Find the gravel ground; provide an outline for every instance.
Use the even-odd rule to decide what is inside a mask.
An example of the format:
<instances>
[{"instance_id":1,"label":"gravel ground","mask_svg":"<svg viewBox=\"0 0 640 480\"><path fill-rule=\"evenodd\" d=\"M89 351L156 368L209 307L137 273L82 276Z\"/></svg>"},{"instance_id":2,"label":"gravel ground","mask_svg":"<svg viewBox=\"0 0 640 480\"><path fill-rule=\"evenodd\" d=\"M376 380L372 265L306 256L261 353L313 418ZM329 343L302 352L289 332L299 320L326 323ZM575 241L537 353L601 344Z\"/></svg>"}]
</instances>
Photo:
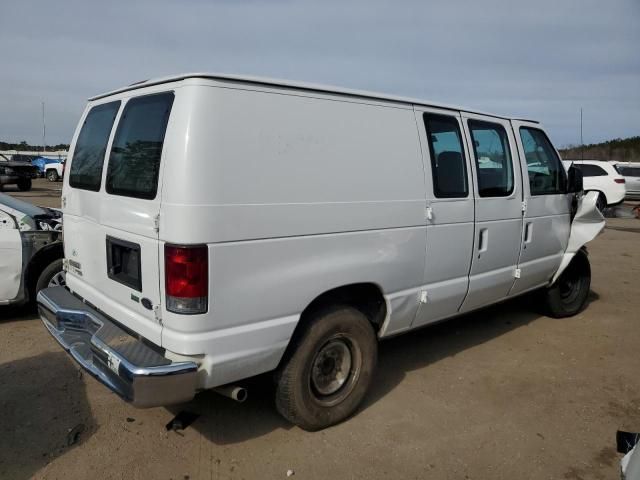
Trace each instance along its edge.
<instances>
[{"instance_id":1,"label":"gravel ground","mask_svg":"<svg viewBox=\"0 0 640 480\"><path fill-rule=\"evenodd\" d=\"M0 308L0 479L87 479L141 479L286 478L288 469L298 478L561 479L617 479L620 456L615 451L616 429L640 431L639 319L640 219L608 219L609 228L589 246L593 272L592 290L586 310L573 318L558 320L540 316L528 299L517 299L504 304L383 342L375 383L360 413L345 423L318 433L307 433L284 422L273 409L268 377L250 382L249 400L242 405L211 393L199 394L192 403L174 408L133 409L81 371L58 347L31 310ZM37 180L33 191L15 194L36 203L59 206L59 185ZM167 432L164 426L182 409L201 415L184 431Z\"/></svg>"}]
</instances>

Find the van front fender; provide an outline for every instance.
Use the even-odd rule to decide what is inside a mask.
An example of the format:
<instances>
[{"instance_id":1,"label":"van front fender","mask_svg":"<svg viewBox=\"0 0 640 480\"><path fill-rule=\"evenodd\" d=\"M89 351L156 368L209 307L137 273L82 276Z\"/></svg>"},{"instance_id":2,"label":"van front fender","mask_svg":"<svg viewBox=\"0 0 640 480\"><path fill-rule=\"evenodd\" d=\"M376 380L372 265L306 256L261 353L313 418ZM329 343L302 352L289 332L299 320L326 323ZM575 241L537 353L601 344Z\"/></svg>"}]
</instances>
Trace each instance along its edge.
<instances>
[{"instance_id":1,"label":"van front fender","mask_svg":"<svg viewBox=\"0 0 640 480\"><path fill-rule=\"evenodd\" d=\"M553 277L550 284L554 283L568 266L575 255L585 244L594 239L597 235L601 233L605 225L605 219L595 205L598 197L598 192L590 191L583 195L578 201L578 205L577 210L572 222L567 248L564 254L560 265Z\"/></svg>"}]
</instances>

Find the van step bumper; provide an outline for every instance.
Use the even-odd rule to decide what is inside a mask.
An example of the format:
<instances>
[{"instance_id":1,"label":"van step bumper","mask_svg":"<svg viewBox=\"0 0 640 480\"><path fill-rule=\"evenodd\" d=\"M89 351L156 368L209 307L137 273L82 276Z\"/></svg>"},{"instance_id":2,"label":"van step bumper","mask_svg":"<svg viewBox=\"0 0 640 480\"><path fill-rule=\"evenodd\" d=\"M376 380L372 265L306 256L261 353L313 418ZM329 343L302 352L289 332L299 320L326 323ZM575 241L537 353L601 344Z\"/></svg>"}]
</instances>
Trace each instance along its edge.
<instances>
[{"instance_id":1,"label":"van step bumper","mask_svg":"<svg viewBox=\"0 0 640 480\"><path fill-rule=\"evenodd\" d=\"M126 332L103 314L86 304L63 287L53 287L40 290L37 297L39 314L45 326L62 347L88 372L124 399L137 407L153 407L185 402L191 400L195 394L196 384L197 364L193 362L173 362L151 348L142 341Z\"/></svg>"}]
</instances>

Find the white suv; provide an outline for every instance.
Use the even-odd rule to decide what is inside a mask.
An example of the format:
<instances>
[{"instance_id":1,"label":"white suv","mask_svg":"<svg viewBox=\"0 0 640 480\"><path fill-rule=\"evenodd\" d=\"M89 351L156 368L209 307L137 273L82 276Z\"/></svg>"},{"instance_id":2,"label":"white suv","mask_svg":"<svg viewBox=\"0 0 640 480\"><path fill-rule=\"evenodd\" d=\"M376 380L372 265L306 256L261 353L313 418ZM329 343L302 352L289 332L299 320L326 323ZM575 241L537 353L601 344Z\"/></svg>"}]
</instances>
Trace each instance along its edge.
<instances>
[{"instance_id":1,"label":"white suv","mask_svg":"<svg viewBox=\"0 0 640 480\"><path fill-rule=\"evenodd\" d=\"M615 166L616 170L625 178L626 194L626 198L638 200L640 199L640 162L628 162L626 163L617 163Z\"/></svg>"},{"instance_id":2,"label":"white suv","mask_svg":"<svg viewBox=\"0 0 640 480\"><path fill-rule=\"evenodd\" d=\"M591 160L564 160L565 165L568 167L572 164L583 173L583 178L584 192L593 191L598 192L597 207L601 212L607 207L618 205L624 200L626 193L625 178L618 172L613 164L605 161Z\"/></svg>"}]
</instances>

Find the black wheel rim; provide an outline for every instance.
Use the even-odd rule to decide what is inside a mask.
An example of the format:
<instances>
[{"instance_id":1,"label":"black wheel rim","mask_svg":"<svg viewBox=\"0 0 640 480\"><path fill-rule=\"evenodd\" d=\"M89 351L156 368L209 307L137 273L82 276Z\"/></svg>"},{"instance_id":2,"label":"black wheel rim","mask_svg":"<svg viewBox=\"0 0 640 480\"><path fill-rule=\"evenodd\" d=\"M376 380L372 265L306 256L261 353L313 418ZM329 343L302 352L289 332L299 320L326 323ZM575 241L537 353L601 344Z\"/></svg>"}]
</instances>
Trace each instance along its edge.
<instances>
[{"instance_id":1,"label":"black wheel rim","mask_svg":"<svg viewBox=\"0 0 640 480\"><path fill-rule=\"evenodd\" d=\"M309 388L315 401L321 405L327 407L333 406L343 401L353 390L359 378L362 365L362 354L360 348L351 336L344 334L339 334L331 337L317 350L311 363L309 374Z\"/></svg>"}]
</instances>

